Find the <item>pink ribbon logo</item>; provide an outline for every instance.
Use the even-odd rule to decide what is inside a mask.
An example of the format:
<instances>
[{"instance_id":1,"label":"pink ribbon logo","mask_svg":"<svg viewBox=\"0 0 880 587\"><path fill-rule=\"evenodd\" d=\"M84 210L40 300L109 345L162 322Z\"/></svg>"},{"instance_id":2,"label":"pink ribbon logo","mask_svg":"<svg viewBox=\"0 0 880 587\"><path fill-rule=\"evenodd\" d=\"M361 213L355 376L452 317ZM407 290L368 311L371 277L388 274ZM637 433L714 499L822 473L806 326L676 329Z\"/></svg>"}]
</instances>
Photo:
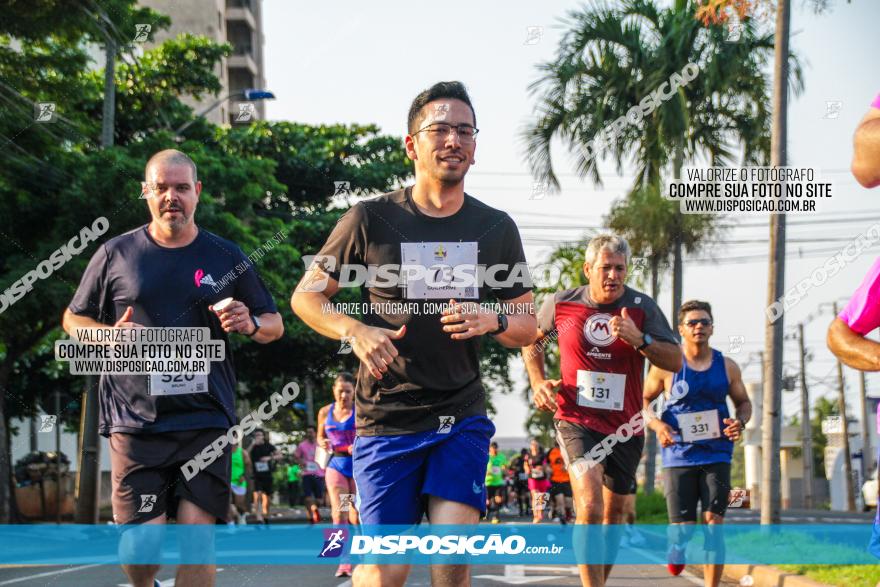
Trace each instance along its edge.
<instances>
[{"instance_id":1,"label":"pink ribbon logo","mask_svg":"<svg viewBox=\"0 0 880 587\"><path fill-rule=\"evenodd\" d=\"M201 280L204 275L204 271L201 269L197 269L195 272L194 276L194 280L197 287L200 287L201 284Z\"/></svg>"}]
</instances>

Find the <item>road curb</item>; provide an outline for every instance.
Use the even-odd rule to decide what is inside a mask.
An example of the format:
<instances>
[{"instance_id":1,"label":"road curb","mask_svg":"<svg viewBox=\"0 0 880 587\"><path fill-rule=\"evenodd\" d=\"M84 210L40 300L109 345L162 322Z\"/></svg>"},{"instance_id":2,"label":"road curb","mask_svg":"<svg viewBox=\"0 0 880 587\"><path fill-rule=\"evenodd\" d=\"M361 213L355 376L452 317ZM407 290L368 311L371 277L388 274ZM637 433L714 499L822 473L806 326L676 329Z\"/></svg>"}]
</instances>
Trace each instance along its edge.
<instances>
[{"instance_id":1,"label":"road curb","mask_svg":"<svg viewBox=\"0 0 880 587\"><path fill-rule=\"evenodd\" d=\"M756 587L834 587L827 584L818 582L801 575L786 572L771 566L761 565L725 565L723 573L724 577L736 581L740 581L747 576L751 576L754 582L741 582L741 584Z\"/></svg>"},{"instance_id":2,"label":"road curb","mask_svg":"<svg viewBox=\"0 0 880 587\"><path fill-rule=\"evenodd\" d=\"M753 587L835 587L830 585L813 580L801 575L786 572L768 565L725 564L723 574L724 578L732 581L739 582L746 576L751 576L752 582L740 583ZM665 540L655 535L643 533L646 540L656 548L665 548ZM687 569L693 574L699 577L703 577L703 565L687 565Z\"/></svg>"}]
</instances>

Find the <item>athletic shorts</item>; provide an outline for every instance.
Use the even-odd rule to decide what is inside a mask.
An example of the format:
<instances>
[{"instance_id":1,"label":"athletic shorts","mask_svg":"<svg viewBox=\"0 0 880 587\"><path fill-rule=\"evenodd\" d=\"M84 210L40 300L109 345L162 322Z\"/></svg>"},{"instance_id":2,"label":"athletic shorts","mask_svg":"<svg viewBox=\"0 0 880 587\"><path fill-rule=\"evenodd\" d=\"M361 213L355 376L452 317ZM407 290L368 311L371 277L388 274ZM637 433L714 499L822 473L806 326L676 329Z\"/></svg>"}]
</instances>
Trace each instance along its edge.
<instances>
[{"instance_id":1,"label":"athletic shorts","mask_svg":"<svg viewBox=\"0 0 880 587\"><path fill-rule=\"evenodd\" d=\"M556 495L561 494L567 497L572 498L572 490L570 482L551 482L551 486L549 492L552 498Z\"/></svg>"},{"instance_id":2,"label":"athletic shorts","mask_svg":"<svg viewBox=\"0 0 880 587\"><path fill-rule=\"evenodd\" d=\"M505 491L506 487L502 485L497 486L486 486L487 494L488 499L491 500L497 496L503 498L505 495Z\"/></svg>"},{"instance_id":3,"label":"athletic shorts","mask_svg":"<svg viewBox=\"0 0 880 587\"><path fill-rule=\"evenodd\" d=\"M316 475L302 475L302 493L303 497L312 497L318 500L323 499L325 487L324 482L324 478Z\"/></svg>"},{"instance_id":4,"label":"athletic shorts","mask_svg":"<svg viewBox=\"0 0 880 587\"><path fill-rule=\"evenodd\" d=\"M174 518L180 500L184 499L222 520L226 518L231 497L230 484L230 451L228 445L219 457L204 469L199 471L187 481L181 467L227 431L222 428L148 434L112 433L109 438L111 469L111 499L114 521L118 524L139 524L164 515Z\"/></svg>"},{"instance_id":5,"label":"athletic shorts","mask_svg":"<svg viewBox=\"0 0 880 587\"><path fill-rule=\"evenodd\" d=\"M273 477L270 475L255 475L253 479L254 479L254 492L262 492L270 496L274 491L273 484Z\"/></svg>"},{"instance_id":6,"label":"athletic shorts","mask_svg":"<svg viewBox=\"0 0 880 587\"><path fill-rule=\"evenodd\" d=\"M486 416L472 416L456 422L448 433L439 433L433 429L406 435L356 436L354 448L354 476L357 488L357 506L362 524L396 524L407 525L419 523L426 510L427 497L432 495L471 506L482 514L486 508L486 491L484 485L490 440L496 429Z\"/></svg>"},{"instance_id":7,"label":"athletic shorts","mask_svg":"<svg viewBox=\"0 0 880 587\"><path fill-rule=\"evenodd\" d=\"M549 491L551 484L549 480L545 477L546 478L529 478L527 482L527 486L529 491L535 491L543 493Z\"/></svg>"},{"instance_id":8,"label":"athletic shorts","mask_svg":"<svg viewBox=\"0 0 880 587\"><path fill-rule=\"evenodd\" d=\"M355 486L353 478L345 475L341 472L333 468L329 467L325 470L325 484L329 491L330 487L338 488L340 493L356 493Z\"/></svg>"},{"instance_id":9,"label":"athletic shorts","mask_svg":"<svg viewBox=\"0 0 880 587\"><path fill-rule=\"evenodd\" d=\"M614 493L624 495L635 494L637 489L636 472L641 457L644 444L644 436L634 436L613 446L609 454L600 462L604 470L602 484ZM579 424L555 418L554 423L561 452L567 468L571 475L570 465L580 459L589 456L590 450L608 436Z\"/></svg>"},{"instance_id":10,"label":"athletic shorts","mask_svg":"<svg viewBox=\"0 0 880 587\"><path fill-rule=\"evenodd\" d=\"M731 463L715 463L686 467L665 467L665 492L670 523L697 522L697 504L700 503L702 511L724 516L726 512L731 487L730 478Z\"/></svg>"}]
</instances>

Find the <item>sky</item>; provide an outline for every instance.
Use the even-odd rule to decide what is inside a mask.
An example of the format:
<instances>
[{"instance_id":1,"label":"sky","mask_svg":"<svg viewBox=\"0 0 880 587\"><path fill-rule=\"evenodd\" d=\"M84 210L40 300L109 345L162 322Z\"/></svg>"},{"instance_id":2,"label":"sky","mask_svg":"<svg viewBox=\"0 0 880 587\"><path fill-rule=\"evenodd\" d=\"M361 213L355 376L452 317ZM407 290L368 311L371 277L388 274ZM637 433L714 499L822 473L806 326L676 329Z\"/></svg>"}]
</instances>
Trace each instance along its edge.
<instances>
[{"instance_id":1,"label":"sky","mask_svg":"<svg viewBox=\"0 0 880 587\"><path fill-rule=\"evenodd\" d=\"M565 29L564 16L581 4L554 0L502 3L447 1L439 4L394 0L368 3L342 2L328 3L263 0L264 52L267 86L278 98L267 103L267 118L311 124L373 123L390 135L404 136L408 106L417 93L440 80L462 80L467 86L476 110L480 132L475 162L464 184L467 193L510 214L519 226L530 265L542 262L558 242L575 240L599 226L615 200L622 197L632 182L632 168L625 168L621 177L605 161L602 188L576 176L564 149L554 148L553 161L562 182L561 193L531 200L533 180L526 163L520 133L533 116L536 100L527 89L538 77L537 64L552 59ZM790 97L788 149L789 166L812 167L834 186L822 214L789 216L786 268L786 290L805 278L850 240L880 219L880 189L866 191L849 174L853 131L880 89L876 61L880 46L875 24L880 21L880 2L873 0L831 1L832 9L817 16L800 0L793 0L791 47L804 67L805 92ZM764 348L764 310L767 300L768 217L729 217L732 226L719 243L684 259L684 298L710 301L715 318L714 346L723 352L731 352L730 337L743 337L742 350L730 354L744 369L745 382L760 381L760 369L753 353ZM812 356L807 370L811 401L821 396L835 397L835 363L823 340L832 312L817 313L821 304L838 300L843 304L860 282L880 250L877 245L864 252L826 283L810 288L803 300L784 314L786 332L805 319L806 345ZM526 411L521 390L526 385L520 360L510 363L516 382L511 394L493 390L493 401L500 415L495 420L498 436L523 436ZM847 393L851 414L857 414L858 376L847 369ZM797 342L785 341L785 372L798 371ZM799 413L799 393L785 392L782 411L786 419ZM669 314L669 276L665 276L658 304ZM880 380L868 375L868 394L880 396Z\"/></svg>"}]
</instances>

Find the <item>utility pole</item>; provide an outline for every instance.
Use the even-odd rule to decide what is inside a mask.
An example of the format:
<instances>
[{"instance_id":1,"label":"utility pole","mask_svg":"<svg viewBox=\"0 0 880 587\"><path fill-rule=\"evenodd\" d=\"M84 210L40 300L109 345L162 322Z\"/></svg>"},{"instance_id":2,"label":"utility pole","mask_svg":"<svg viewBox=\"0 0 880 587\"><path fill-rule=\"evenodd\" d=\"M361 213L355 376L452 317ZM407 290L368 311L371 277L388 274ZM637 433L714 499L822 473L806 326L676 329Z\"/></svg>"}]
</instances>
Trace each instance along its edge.
<instances>
[{"instance_id":1,"label":"utility pole","mask_svg":"<svg viewBox=\"0 0 880 587\"><path fill-rule=\"evenodd\" d=\"M864 371L859 371L859 377L860 417L862 441L862 456L863 479L870 478L873 467L873 458L870 435L866 391L866 375Z\"/></svg>"},{"instance_id":2,"label":"utility pole","mask_svg":"<svg viewBox=\"0 0 880 587\"><path fill-rule=\"evenodd\" d=\"M769 356L764 368L764 380L762 453L761 524L780 524L780 482L781 388L784 313L773 322L768 319L765 328L765 350ZM777 5L774 56L774 78L772 104L771 166L785 166L787 162L786 146L787 136L788 70L790 14L790 0L780 0ZM784 295L785 245L786 218L784 214L773 214L770 220L770 254L768 272L768 308Z\"/></svg>"},{"instance_id":3,"label":"utility pole","mask_svg":"<svg viewBox=\"0 0 880 587\"><path fill-rule=\"evenodd\" d=\"M842 429L842 437L844 456L844 470L847 511L851 512L855 511L855 504L853 488L853 477L851 455L848 430L848 421L847 417L843 368L842 364L838 359L837 364L838 386L839 394L838 403ZM838 307L837 302L834 302L833 307L834 316L838 316Z\"/></svg>"},{"instance_id":4,"label":"utility pole","mask_svg":"<svg viewBox=\"0 0 880 587\"><path fill-rule=\"evenodd\" d=\"M813 505L812 487L814 474L813 467L812 434L811 425L809 397L806 378L806 354L804 342L804 332L803 323L799 323L798 328L800 363L802 427L802 453L804 472L803 497L805 509L812 509Z\"/></svg>"},{"instance_id":5,"label":"utility pole","mask_svg":"<svg viewBox=\"0 0 880 587\"><path fill-rule=\"evenodd\" d=\"M86 376L86 389L82 396L82 408L80 428L81 445L77 475L75 522L82 524L97 524L99 519L100 471L100 441L98 431L99 422L98 391L98 379L95 375ZM116 42L108 32L105 41L105 76L101 144L102 150L112 146L114 141L115 107L115 68Z\"/></svg>"}]
</instances>

